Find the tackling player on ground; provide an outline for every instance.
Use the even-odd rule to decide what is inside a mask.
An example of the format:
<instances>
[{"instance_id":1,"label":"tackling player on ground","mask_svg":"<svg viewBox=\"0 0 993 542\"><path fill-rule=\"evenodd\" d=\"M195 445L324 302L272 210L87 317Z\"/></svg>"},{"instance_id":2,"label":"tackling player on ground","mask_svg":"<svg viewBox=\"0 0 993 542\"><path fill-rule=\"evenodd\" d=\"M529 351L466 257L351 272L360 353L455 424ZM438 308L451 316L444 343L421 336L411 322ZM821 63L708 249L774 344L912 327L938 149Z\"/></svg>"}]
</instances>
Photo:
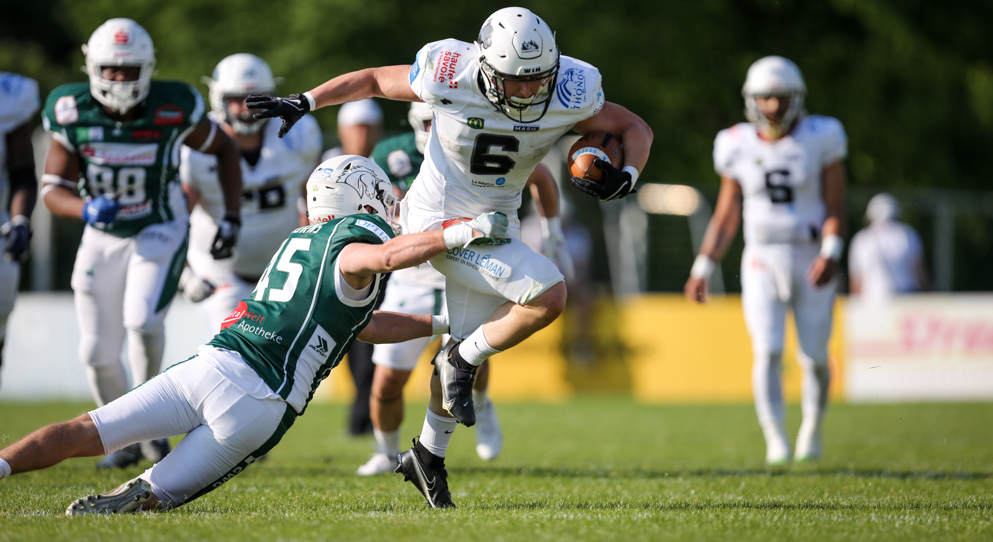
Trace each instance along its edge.
<instances>
[{"instance_id":1,"label":"tackling player on ground","mask_svg":"<svg viewBox=\"0 0 993 542\"><path fill-rule=\"evenodd\" d=\"M232 257L218 260L211 255L211 246L224 215L224 196L218 177L216 156L185 147L181 151L180 180L192 208L190 219L190 245L187 257L189 265L181 277L180 287L187 298L196 302L206 318L211 332L217 332L223 320L254 288L271 257L289 233L304 222L306 209L302 194L307 178L317 164L322 144L321 130L313 117L307 116L300 120L300 131L285 138L277 138L278 123L254 119L243 103L246 96L254 92L273 92L277 83L268 65L260 58L250 54L241 53L228 56L219 63L208 80L212 112L207 116L239 144L242 179L240 239Z\"/></svg>"},{"instance_id":2,"label":"tackling player on ground","mask_svg":"<svg viewBox=\"0 0 993 542\"><path fill-rule=\"evenodd\" d=\"M0 451L0 477L46 468L68 458L99 455L138 441L189 433L165 459L108 494L83 497L68 507L66 514L111 513L174 508L214 490L273 448L306 408L318 385L340 361L355 338L372 343L405 340L447 332L447 322L444 318L373 312L373 304L391 271L418 264L453 247L471 247L480 242L496 242L507 239L507 216L491 212L451 228L396 237L388 216L394 197L385 173L368 158L344 154L321 164L308 181L309 226L296 229L275 253L256 288L224 321L223 329L194 356L112 402L68 422L46 426Z\"/></svg>"},{"instance_id":3,"label":"tackling player on ground","mask_svg":"<svg viewBox=\"0 0 993 542\"><path fill-rule=\"evenodd\" d=\"M37 197L37 187L30 121L39 108L38 84L32 79L15 74L0 72L0 236L3 240L3 253L0 259L0 368L3 360L2 355L5 339L7 319L13 308L20 281L20 259L29 248L31 235L30 219Z\"/></svg>"},{"instance_id":4,"label":"tackling player on ground","mask_svg":"<svg viewBox=\"0 0 993 542\"><path fill-rule=\"evenodd\" d=\"M743 216L745 245L741 266L742 306L754 353L753 391L757 414L767 445L766 463L778 464L790 461L791 453L786 430L782 386L782 357L786 311L793 310L800 347L797 358L803 371L802 398L803 419L796 442L795 460L813 460L821 456L821 430L830 379L827 348L831 330L838 263L842 250L845 174L842 162L847 153L847 137L838 119L805 114L803 103L806 87L798 67L788 59L772 56L759 59L749 68L743 90L748 121L719 132L714 145L714 163L722 182L716 208L684 292L690 299L703 303L707 294L706 281L732 242Z\"/></svg>"},{"instance_id":5,"label":"tackling player on ground","mask_svg":"<svg viewBox=\"0 0 993 542\"><path fill-rule=\"evenodd\" d=\"M457 421L471 427L476 421L471 390L476 369L486 358L514 346L555 320L565 307L566 290L562 275L554 264L520 242L517 214L523 188L533 169L560 137L571 130L581 133L608 131L623 140L626 164L621 169L599 162L606 175L602 184L573 178L575 186L605 201L624 197L631 191L648 158L653 133L644 121L623 107L605 101L598 69L586 63L560 54L549 25L525 8L504 8L485 21L476 44L450 39L429 43L417 53L414 64L366 69L341 75L308 92L284 98L248 97L250 107L264 110L258 117L283 117L283 134L304 114L313 109L369 97L428 103L434 111L434 123L419 176L401 205L400 221L407 232L434 231L486 211L500 211L511 217L513 239L507 244L453 250L432 259L431 264L446 276L447 302L454 342L445 347L435 359L437 376L432 380L432 400L419 441L401 459L399 470L412 480L433 507L452 506L443 458Z\"/></svg>"},{"instance_id":6,"label":"tackling player on ground","mask_svg":"<svg viewBox=\"0 0 993 542\"><path fill-rule=\"evenodd\" d=\"M48 96L43 121L53 138L44 169L42 194L46 206L54 215L87 222L75 262L71 280L80 332L79 356L85 365L96 404L105 405L129 390L120 357L126 335L133 387L159 373L165 344L164 321L186 259L188 213L178 178L180 144L217 156L226 213L211 247L214 258L229 258L238 234L241 176L236 145L216 124L204 118L204 102L194 87L178 81L151 81L155 60L153 44L147 32L132 19L111 19L96 29L83 49L90 83L71 83L57 88ZM142 454L155 463L169 450L165 439L122 450L97 464L102 467L123 467L137 462Z\"/></svg>"},{"instance_id":7,"label":"tackling player on ground","mask_svg":"<svg viewBox=\"0 0 993 542\"><path fill-rule=\"evenodd\" d=\"M428 337L411 341L376 346L371 360L376 364L370 402L370 408L378 450L356 473L365 476L396 471L399 448L399 428L404 416L403 390L422 352L430 344ZM424 102L413 102L407 118L415 131L385 140L376 146L372 157L390 176L391 181L402 197L410 189L422 166L433 120L432 108ZM445 277L428 264L399 271L393 274L381 308L388 311L410 314L447 314L445 303ZM551 261L559 261L568 278L572 270L558 216L558 195L555 181L547 167L539 163L527 181L545 226L544 253ZM476 452L482 460L495 460L502 448L502 433L493 403L487 395L490 366L485 360L477 370L472 392L476 416Z\"/></svg>"}]
</instances>

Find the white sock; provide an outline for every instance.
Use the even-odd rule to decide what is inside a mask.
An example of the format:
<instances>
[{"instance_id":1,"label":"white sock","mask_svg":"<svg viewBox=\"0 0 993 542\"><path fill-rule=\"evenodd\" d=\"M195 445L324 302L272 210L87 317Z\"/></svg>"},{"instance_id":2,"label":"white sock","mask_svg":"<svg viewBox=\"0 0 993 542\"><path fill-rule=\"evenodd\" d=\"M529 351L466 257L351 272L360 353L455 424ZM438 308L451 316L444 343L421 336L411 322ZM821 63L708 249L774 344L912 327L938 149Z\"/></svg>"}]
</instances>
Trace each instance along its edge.
<instances>
[{"instance_id":1,"label":"white sock","mask_svg":"<svg viewBox=\"0 0 993 542\"><path fill-rule=\"evenodd\" d=\"M393 431L385 432L374 428L373 433L379 447L380 452L395 460L399 452L399 429Z\"/></svg>"},{"instance_id":2,"label":"white sock","mask_svg":"<svg viewBox=\"0 0 993 542\"><path fill-rule=\"evenodd\" d=\"M463 341L459 346L459 353L463 359L471 365L478 366L484 361L491 356L501 352L501 351L493 348L487 341L484 335L482 326L480 326Z\"/></svg>"},{"instance_id":3,"label":"white sock","mask_svg":"<svg viewBox=\"0 0 993 542\"><path fill-rule=\"evenodd\" d=\"M418 441L430 452L434 455L439 457L444 458L453 432L457 426L457 421L453 418L448 418L440 416L429 410L426 413L424 424Z\"/></svg>"},{"instance_id":4,"label":"white sock","mask_svg":"<svg viewBox=\"0 0 993 542\"><path fill-rule=\"evenodd\" d=\"M0 479L4 478L11 475L11 468L9 464L4 459L0 458Z\"/></svg>"},{"instance_id":5,"label":"white sock","mask_svg":"<svg viewBox=\"0 0 993 542\"><path fill-rule=\"evenodd\" d=\"M484 408L488 405L488 401L487 390L479 390L473 389L472 391L473 401L474 405L477 410Z\"/></svg>"}]
</instances>

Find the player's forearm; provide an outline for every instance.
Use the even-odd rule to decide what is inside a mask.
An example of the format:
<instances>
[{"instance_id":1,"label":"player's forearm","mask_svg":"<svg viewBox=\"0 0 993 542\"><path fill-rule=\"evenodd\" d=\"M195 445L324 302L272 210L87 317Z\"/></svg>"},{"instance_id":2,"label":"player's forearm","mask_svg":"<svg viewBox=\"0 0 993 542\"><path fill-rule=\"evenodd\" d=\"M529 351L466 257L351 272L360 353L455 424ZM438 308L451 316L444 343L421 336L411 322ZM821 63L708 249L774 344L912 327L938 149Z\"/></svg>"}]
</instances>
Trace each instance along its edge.
<instances>
[{"instance_id":1,"label":"player's forearm","mask_svg":"<svg viewBox=\"0 0 993 542\"><path fill-rule=\"evenodd\" d=\"M544 164L539 163L528 179L528 183L531 194L535 202L539 216L546 218L553 218L558 216L559 212L559 196L557 187L551 173Z\"/></svg>"},{"instance_id":2,"label":"player's forearm","mask_svg":"<svg viewBox=\"0 0 993 542\"><path fill-rule=\"evenodd\" d=\"M11 170L10 175L11 188L12 194L10 200L10 214L12 217L19 216L24 216L30 218L37 201L37 182L33 168L29 169Z\"/></svg>"},{"instance_id":3,"label":"player's forearm","mask_svg":"<svg viewBox=\"0 0 993 542\"><path fill-rule=\"evenodd\" d=\"M417 97L410 88L406 78L406 74L411 66L407 65L363 69L338 76L311 90L310 93L314 100L317 108L325 107L372 97L378 97L410 101L418 101Z\"/></svg>"},{"instance_id":4,"label":"player's forearm","mask_svg":"<svg viewBox=\"0 0 993 542\"><path fill-rule=\"evenodd\" d=\"M628 124L618 135L623 144L624 154L624 166L631 166L642 172L649 158L650 151L654 136L652 130L641 118L631 114L635 121Z\"/></svg>"},{"instance_id":5,"label":"player's forearm","mask_svg":"<svg viewBox=\"0 0 993 542\"><path fill-rule=\"evenodd\" d=\"M426 262L433 257L448 250L444 238L442 229L434 231L403 235L392 239L383 245L381 267L377 272L390 272L405 268L416 266Z\"/></svg>"},{"instance_id":6,"label":"player's forearm","mask_svg":"<svg viewBox=\"0 0 993 542\"><path fill-rule=\"evenodd\" d=\"M742 198L739 185L732 179L722 177L722 184L714 214L709 223L700 247L699 254L709 257L713 261L720 261L726 253L736 235L741 220L742 204Z\"/></svg>"},{"instance_id":7,"label":"player's forearm","mask_svg":"<svg viewBox=\"0 0 993 542\"><path fill-rule=\"evenodd\" d=\"M84 200L64 187L58 186L46 191L43 197L46 208L54 215L63 218L82 220Z\"/></svg>"},{"instance_id":8,"label":"player's forearm","mask_svg":"<svg viewBox=\"0 0 993 542\"><path fill-rule=\"evenodd\" d=\"M381 311L375 311L371 320L358 336L361 341L374 344L391 343L398 343L422 337L427 337L434 334L434 328L431 315L411 315Z\"/></svg>"},{"instance_id":9,"label":"player's forearm","mask_svg":"<svg viewBox=\"0 0 993 542\"><path fill-rule=\"evenodd\" d=\"M240 215L240 209L242 193L242 174L238 149L234 141L218 129L217 138L218 147L215 154L217 158L217 172L224 199L225 212L236 215Z\"/></svg>"},{"instance_id":10,"label":"player's forearm","mask_svg":"<svg viewBox=\"0 0 993 542\"><path fill-rule=\"evenodd\" d=\"M843 236L844 232L844 218L846 189L846 176L840 160L824 168L823 175L823 194L826 210L826 218L822 226L822 238L832 235Z\"/></svg>"}]
</instances>

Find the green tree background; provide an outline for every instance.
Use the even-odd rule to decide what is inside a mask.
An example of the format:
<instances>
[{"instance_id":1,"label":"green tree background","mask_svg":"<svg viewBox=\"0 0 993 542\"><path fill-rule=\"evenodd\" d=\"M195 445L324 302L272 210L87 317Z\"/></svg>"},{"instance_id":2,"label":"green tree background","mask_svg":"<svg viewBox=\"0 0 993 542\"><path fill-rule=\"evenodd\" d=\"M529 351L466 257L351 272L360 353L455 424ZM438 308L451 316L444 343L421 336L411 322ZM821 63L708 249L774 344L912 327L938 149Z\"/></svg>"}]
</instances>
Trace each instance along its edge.
<instances>
[{"instance_id":1,"label":"green tree background","mask_svg":"<svg viewBox=\"0 0 993 542\"><path fill-rule=\"evenodd\" d=\"M556 32L561 52L593 63L603 72L606 97L640 114L653 128L656 139L643 179L696 185L713 198L718 184L711 160L713 138L719 130L743 119L740 89L747 67L760 56L777 53L793 59L803 70L808 86L807 110L841 118L850 137L849 175L855 195L883 189L922 188L988 190L986 153L993 142L993 48L987 33L993 26L993 3L979 0L938 3L917 0L714 0L651 2L643 0L588 1L539 0L521 3L543 17ZM39 80L44 94L62 82L84 79L80 46L106 18L133 17L149 31L156 44L158 77L186 80L207 93L200 81L222 57L237 52L252 52L267 60L284 79L283 93L305 91L335 75L369 66L410 63L423 43L449 37L472 41L486 16L507 3L381 0L173 0L168 3L144 0L7 0L0 21L0 70L19 72ZM977 223L960 226L969 230L957 255L956 288L993 290L993 277L980 271L993 262L989 212ZM692 256L688 245L665 255L679 260L673 278L655 280L654 289L670 289L684 278ZM401 129L407 106L384 103L387 129ZM334 109L317 112L322 127L334 133ZM928 217L907 208L908 220L927 231ZM665 232L678 226L653 220L653 231ZM854 227L863 206L852 213ZM865 203L856 196L853 209ZM579 199L581 207L595 204Z\"/></svg>"}]
</instances>

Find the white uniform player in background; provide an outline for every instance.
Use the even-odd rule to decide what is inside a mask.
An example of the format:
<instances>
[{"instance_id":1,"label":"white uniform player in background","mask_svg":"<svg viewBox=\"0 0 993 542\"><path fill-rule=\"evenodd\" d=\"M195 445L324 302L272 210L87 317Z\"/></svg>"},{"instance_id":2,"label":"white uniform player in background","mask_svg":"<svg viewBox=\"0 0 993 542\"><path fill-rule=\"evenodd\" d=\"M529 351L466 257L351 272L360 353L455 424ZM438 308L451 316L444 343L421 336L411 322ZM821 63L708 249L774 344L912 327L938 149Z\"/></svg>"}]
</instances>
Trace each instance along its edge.
<instances>
[{"instance_id":1,"label":"white uniform player in background","mask_svg":"<svg viewBox=\"0 0 993 542\"><path fill-rule=\"evenodd\" d=\"M821 456L821 427L830 381L827 347L832 325L832 309L836 288L837 261L841 257L845 178L842 162L847 153L847 139L841 123L835 118L804 114L803 102L807 90L798 67L786 58L771 56L760 59L749 68L743 91L748 121L719 132L714 145L715 168L722 180L716 208L685 289L687 297L700 302L706 301L706 280L733 240L743 216L745 247L741 265L742 303L754 354L753 391L758 418L767 444L767 464L785 463L792 457L786 431L781 379L786 310L793 310L800 347L797 357L803 371L802 402L803 419L796 443L796 460L813 460Z\"/></svg>"},{"instance_id":2,"label":"white uniform player in background","mask_svg":"<svg viewBox=\"0 0 993 542\"><path fill-rule=\"evenodd\" d=\"M190 219L190 244L187 257L189 267L184 271L180 287L187 298L198 302L212 332L217 332L223 319L251 292L274 254L291 231L305 223L305 204L302 198L303 188L310 173L316 165L322 146L322 136L316 120L310 116L301 119L300 130L285 138L277 137L278 124L256 120L244 106L244 97L255 92L273 92L277 83L268 65L260 58L250 54L240 53L226 57L218 64L208 82L210 90L211 119L239 144L242 176L241 226L237 248L231 258L216 261L211 255L210 248L224 213L223 195L217 176L217 158L184 146L181 157L180 179L192 207Z\"/></svg>"},{"instance_id":3,"label":"white uniform player in background","mask_svg":"<svg viewBox=\"0 0 993 542\"><path fill-rule=\"evenodd\" d=\"M349 154L370 157L381 136L383 117L382 109L372 98L341 104L337 116L337 127L336 131L341 145L327 150L321 156L322 162L343 154Z\"/></svg>"},{"instance_id":4,"label":"white uniform player in background","mask_svg":"<svg viewBox=\"0 0 993 542\"><path fill-rule=\"evenodd\" d=\"M376 366L370 401L370 408L378 450L356 473L363 476L392 472L396 469L399 450L399 429L404 413L403 390L424 349L430 345L431 338L422 338L402 343L376 345L372 358ZM422 166L433 119L432 107L424 102L413 102L407 117L415 132L384 140L373 152L372 158L388 172L395 191L403 198ZM426 263L419 266L403 269L392 274L381 310L409 314L448 314L445 299L445 276ZM565 237L560 226L558 190L550 170L540 163L527 180L543 225L540 244L535 249L556 263L569 280L573 274L572 263L565 246ZM472 392L477 418L475 428L477 456L486 461L495 459L502 450L503 438L495 408L487 393L491 366L487 359L478 368ZM447 342L448 336L443 336L442 345Z\"/></svg>"},{"instance_id":5,"label":"white uniform player in background","mask_svg":"<svg viewBox=\"0 0 993 542\"><path fill-rule=\"evenodd\" d=\"M7 319L13 308L20 280L20 258L29 249L30 235L30 219L37 197L37 183L31 135L30 120L40 107L38 85L33 79L10 73L0 72L0 238L3 245L3 253L0 259L0 367L2 367L2 352L5 340Z\"/></svg>"},{"instance_id":6,"label":"white uniform player in background","mask_svg":"<svg viewBox=\"0 0 993 542\"><path fill-rule=\"evenodd\" d=\"M912 227L897 220L900 213L899 205L890 194L881 193L874 196L867 205L866 218L870 224L853 237L849 253L850 289L852 294L873 301L885 301L896 295L920 291L927 285L927 276L924 264L922 241Z\"/></svg>"},{"instance_id":7,"label":"white uniform player in background","mask_svg":"<svg viewBox=\"0 0 993 542\"><path fill-rule=\"evenodd\" d=\"M520 242L518 212L523 188L530 174L555 143L571 129L581 133L608 131L623 140L626 162L621 170L603 162L606 177L602 183L573 179L573 185L605 201L628 195L647 161L653 134L643 119L619 106L605 101L599 71L588 63L559 54L553 33L545 22L525 8L504 8L487 18L475 44L452 39L429 43L418 52L414 64L367 69L342 75L310 91L285 98L249 97L250 107L264 110L261 117L283 117L285 133L301 115L312 109L374 96L398 100L427 102L434 110L434 121L421 172L401 205L400 222L408 233L438 230L485 211L498 211L510 217L515 240L492 246L458 248L432 259L431 264L446 276L447 302L454 341L435 358L436 374L432 381L432 400L419 441L412 450L401 455L399 470L414 483L433 507L452 506L443 458L457 421L471 427L475 422L471 388L476 367L490 356L510 348L551 323L561 314L567 297L563 277L554 264Z\"/></svg>"}]
</instances>

